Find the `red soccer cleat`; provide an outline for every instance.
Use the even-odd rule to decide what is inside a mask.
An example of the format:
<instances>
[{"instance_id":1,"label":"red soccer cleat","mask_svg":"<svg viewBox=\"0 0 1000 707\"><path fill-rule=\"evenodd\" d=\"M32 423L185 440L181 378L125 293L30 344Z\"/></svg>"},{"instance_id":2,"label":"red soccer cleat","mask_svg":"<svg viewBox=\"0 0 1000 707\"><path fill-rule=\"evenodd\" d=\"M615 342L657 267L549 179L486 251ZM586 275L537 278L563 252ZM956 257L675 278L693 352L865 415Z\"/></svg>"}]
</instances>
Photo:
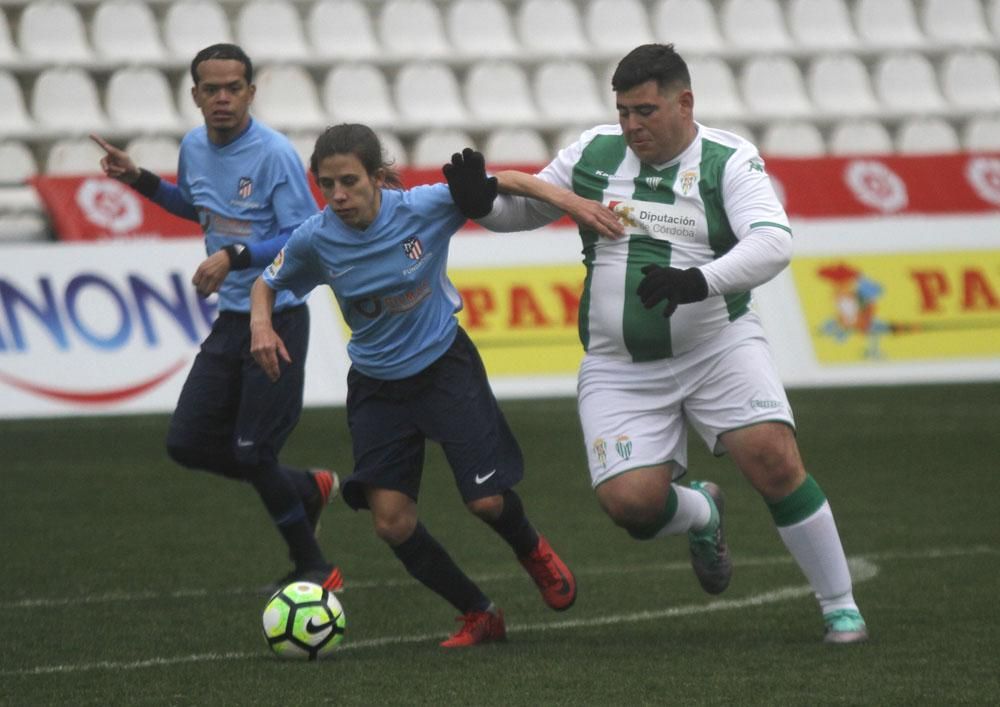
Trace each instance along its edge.
<instances>
[{"instance_id":1,"label":"red soccer cleat","mask_svg":"<svg viewBox=\"0 0 1000 707\"><path fill-rule=\"evenodd\" d=\"M544 537L540 535L537 546L529 555L519 558L519 561L537 585L546 604L551 608L558 611L566 610L572 606L576 597L576 584L574 575L554 551Z\"/></svg>"},{"instance_id":2,"label":"red soccer cleat","mask_svg":"<svg viewBox=\"0 0 1000 707\"><path fill-rule=\"evenodd\" d=\"M450 648L458 648L469 647L485 643L506 640L506 631L502 609L495 609L495 613L489 610L483 611L473 611L461 616L457 620L462 622L462 627L453 635L441 643L441 647Z\"/></svg>"},{"instance_id":3,"label":"red soccer cleat","mask_svg":"<svg viewBox=\"0 0 1000 707\"><path fill-rule=\"evenodd\" d=\"M340 484L339 477L336 472L323 469L310 469L310 473L317 488L317 493L309 499L302 501L309 523L318 534L320 517L325 507L332 502L339 492Z\"/></svg>"}]
</instances>

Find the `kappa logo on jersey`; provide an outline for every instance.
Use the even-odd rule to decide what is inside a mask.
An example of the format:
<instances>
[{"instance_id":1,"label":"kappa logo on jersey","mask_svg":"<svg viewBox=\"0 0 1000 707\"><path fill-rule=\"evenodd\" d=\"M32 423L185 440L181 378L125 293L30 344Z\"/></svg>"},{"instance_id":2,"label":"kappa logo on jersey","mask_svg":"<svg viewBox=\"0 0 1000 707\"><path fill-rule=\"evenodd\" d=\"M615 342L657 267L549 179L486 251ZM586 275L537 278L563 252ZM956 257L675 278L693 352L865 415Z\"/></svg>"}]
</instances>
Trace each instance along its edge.
<instances>
[{"instance_id":1,"label":"kappa logo on jersey","mask_svg":"<svg viewBox=\"0 0 1000 707\"><path fill-rule=\"evenodd\" d=\"M761 173L765 173L764 165L762 161L755 158L753 158L747 161L748 167L748 171L755 171Z\"/></svg>"},{"instance_id":2,"label":"kappa logo on jersey","mask_svg":"<svg viewBox=\"0 0 1000 707\"><path fill-rule=\"evenodd\" d=\"M402 243L403 250L408 257L414 260L420 260L423 255L422 245L419 239L415 236L411 236Z\"/></svg>"},{"instance_id":3,"label":"kappa logo on jersey","mask_svg":"<svg viewBox=\"0 0 1000 707\"><path fill-rule=\"evenodd\" d=\"M251 178L247 177L240 177L238 184L238 194L242 200L250 197L253 192L253 182Z\"/></svg>"}]
</instances>

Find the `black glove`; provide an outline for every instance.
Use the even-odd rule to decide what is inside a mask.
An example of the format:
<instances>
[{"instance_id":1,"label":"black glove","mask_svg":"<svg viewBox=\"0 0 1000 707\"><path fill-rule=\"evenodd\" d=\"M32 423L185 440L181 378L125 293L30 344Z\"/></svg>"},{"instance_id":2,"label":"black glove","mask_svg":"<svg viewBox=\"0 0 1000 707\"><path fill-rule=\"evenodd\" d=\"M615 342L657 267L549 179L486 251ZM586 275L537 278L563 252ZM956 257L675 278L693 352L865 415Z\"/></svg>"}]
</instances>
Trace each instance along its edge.
<instances>
[{"instance_id":1,"label":"black glove","mask_svg":"<svg viewBox=\"0 0 1000 707\"><path fill-rule=\"evenodd\" d=\"M668 304L664 312L664 317L671 317L679 304L685 304L704 300L708 294L707 282L700 269L694 267L683 270L671 267L664 267L654 264L649 264L640 269L644 276L637 289L637 293L645 308L649 309L666 299Z\"/></svg>"},{"instance_id":2,"label":"black glove","mask_svg":"<svg viewBox=\"0 0 1000 707\"><path fill-rule=\"evenodd\" d=\"M471 219L483 218L490 213L498 191L497 178L486 176L484 156L479 152L466 147L461 154L454 152L450 163L443 165L443 172L454 202L462 214Z\"/></svg>"}]
</instances>

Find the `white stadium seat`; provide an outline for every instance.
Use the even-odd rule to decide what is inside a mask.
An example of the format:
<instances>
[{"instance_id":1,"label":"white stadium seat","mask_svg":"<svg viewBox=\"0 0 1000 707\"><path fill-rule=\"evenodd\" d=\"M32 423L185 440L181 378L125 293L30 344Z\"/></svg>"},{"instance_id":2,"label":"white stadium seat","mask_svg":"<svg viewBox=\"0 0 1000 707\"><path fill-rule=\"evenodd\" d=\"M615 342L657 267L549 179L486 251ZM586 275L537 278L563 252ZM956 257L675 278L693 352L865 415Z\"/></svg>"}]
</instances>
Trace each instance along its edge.
<instances>
[{"instance_id":1,"label":"white stadium seat","mask_svg":"<svg viewBox=\"0 0 1000 707\"><path fill-rule=\"evenodd\" d=\"M157 62L165 59L166 51L161 40L156 18L147 3L130 0L104 0L97 8L90 22L91 38L93 47L102 58L122 63L143 62Z\"/></svg>"},{"instance_id":2,"label":"white stadium seat","mask_svg":"<svg viewBox=\"0 0 1000 707\"><path fill-rule=\"evenodd\" d=\"M513 57L519 52L519 46L514 34L512 20L505 5L499 0L454 0L449 3L446 18L447 34L452 46L460 55L474 59L492 57Z\"/></svg>"},{"instance_id":3,"label":"white stadium seat","mask_svg":"<svg viewBox=\"0 0 1000 707\"><path fill-rule=\"evenodd\" d=\"M652 23L654 36L657 42L674 44L679 52L687 58L688 53L707 54L724 52L724 45L715 11L709 0L656 0L652 10Z\"/></svg>"},{"instance_id":4,"label":"white stadium seat","mask_svg":"<svg viewBox=\"0 0 1000 707\"><path fill-rule=\"evenodd\" d=\"M359 0L319 0L310 8L305 24L306 31L314 54L325 59L333 58L354 61L366 61L378 55L378 46L371 17L365 4Z\"/></svg>"},{"instance_id":5,"label":"white stadium seat","mask_svg":"<svg viewBox=\"0 0 1000 707\"><path fill-rule=\"evenodd\" d=\"M353 122L362 122L374 127L394 126L399 118L393 103L389 84L382 70L371 64L363 63L353 64L349 63L334 66L325 77L322 90L323 105L332 123Z\"/></svg>"},{"instance_id":6,"label":"white stadium seat","mask_svg":"<svg viewBox=\"0 0 1000 707\"><path fill-rule=\"evenodd\" d=\"M586 64L575 60L554 60L545 62L537 69L533 82L535 101L543 119L556 123L577 122L601 122L612 119L613 114L600 99L592 72Z\"/></svg>"},{"instance_id":7,"label":"white stadium seat","mask_svg":"<svg viewBox=\"0 0 1000 707\"><path fill-rule=\"evenodd\" d=\"M984 50L970 50L957 52L947 55L942 62L940 71L943 93L953 108L964 110L987 111L1000 111L1000 66L994 54Z\"/></svg>"},{"instance_id":8,"label":"white stadium seat","mask_svg":"<svg viewBox=\"0 0 1000 707\"><path fill-rule=\"evenodd\" d=\"M937 117L917 118L904 121L897 130L896 147L898 153L905 154L939 154L957 152L960 148L959 138L955 130L948 121Z\"/></svg>"},{"instance_id":9,"label":"white stadium seat","mask_svg":"<svg viewBox=\"0 0 1000 707\"><path fill-rule=\"evenodd\" d=\"M25 143L18 141L2 141L0 145L0 185L21 185L38 173L37 163L32 152Z\"/></svg>"},{"instance_id":10,"label":"white stadium seat","mask_svg":"<svg viewBox=\"0 0 1000 707\"><path fill-rule=\"evenodd\" d=\"M552 143L553 150L552 157L560 150L569 146L579 140L583 132L593 127L593 124L580 124L578 125L568 125L559 130L555 136Z\"/></svg>"},{"instance_id":11,"label":"white stadium seat","mask_svg":"<svg viewBox=\"0 0 1000 707\"><path fill-rule=\"evenodd\" d=\"M831 130L828 141L828 147L831 155L842 156L889 154L893 153L893 144L891 136L884 124L874 119L853 119L836 124Z\"/></svg>"},{"instance_id":12,"label":"white stadium seat","mask_svg":"<svg viewBox=\"0 0 1000 707\"><path fill-rule=\"evenodd\" d=\"M528 53L538 56L563 56L572 57L586 55L590 50L589 44L583 33L581 18L576 5L572 0L524 0L517 13L515 21L520 42Z\"/></svg>"},{"instance_id":13,"label":"white stadium seat","mask_svg":"<svg viewBox=\"0 0 1000 707\"><path fill-rule=\"evenodd\" d=\"M740 84L744 104L757 116L789 118L809 116L813 111L805 90L803 77L796 63L786 55L752 57L744 63L740 76Z\"/></svg>"},{"instance_id":14,"label":"white stadium seat","mask_svg":"<svg viewBox=\"0 0 1000 707\"><path fill-rule=\"evenodd\" d=\"M736 80L729 66L723 59L714 56L706 57L697 56L687 61L695 99L694 108L696 119L710 123L716 121L740 117L747 111L739 96Z\"/></svg>"},{"instance_id":15,"label":"white stadium seat","mask_svg":"<svg viewBox=\"0 0 1000 707\"><path fill-rule=\"evenodd\" d=\"M986 12L987 23L993 34L996 39L1000 39L1000 0L990 0Z\"/></svg>"},{"instance_id":16,"label":"white stadium seat","mask_svg":"<svg viewBox=\"0 0 1000 707\"><path fill-rule=\"evenodd\" d=\"M858 45L858 40L852 25L848 8L844 0L792 0L787 10L790 33L797 44L812 51L818 50L851 49Z\"/></svg>"},{"instance_id":17,"label":"white stadium seat","mask_svg":"<svg viewBox=\"0 0 1000 707\"><path fill-rule=\"evenodd\" d=\"M97 87L92 76L80 67L51 67L44 70L37 76L31 98L31 113L37 123L43 127L71 134L81 134L105 131L108 126L108 122L99 100Z\"/></svg>"},{"instance_id":18,"label":"white stadium seat","mask_svg":"<svg viewBox=\"0 0 1000 707\"><path fill-rule=\"evenodd\" d=\"M1000 152L1000 114L991 116L976 116L969 120L962 133L962 143L964 148L969 151L981 151Z\"/></svg>"},{"instance_id":19,"label":"white stadium seat","mask_svg":"<svg viewBox=\"0 0 1000 707\"><path fill-rule=\"evenodd\" d=\"M231 28L225 12L220 4L215 0L175 0L167 9L162 26L165 44L175 59L189 63L201 49L216 43L231 43L233 39Z\"/></svg>"},{"instance_id":20,"label":"white stadium seat","mask_svg":"<svg viewBox=\"0 0 1000 707\"><path fill-rule=\"evenodd\" d=\"M186 71L179 79L177 93L177 106L181 119L183 129L187 129L204 123L204 118L199 109L195 104L191 93L193 84L189 74Z\"/></svg>"},{"instance_id":21,"label":"white stadium seat","mask_svg":"<svg viewBox=\"0 0 1000 707\"><path fill-rule=\"evenodd\" d=\"M791 46L791 40L785 25L785 19L777 0L724 0L720 12L720 23L723 34L729 44L740 49L764 53L779 52Z\"/></svg>"},{"instance_id":22,"label":"white stadium seat","mask_svg":"<svg viewBox=\"0 0 1000 707\"><path fill-rule=\"evenodd\" d=\"M35 127L34 123L27 111L23 93L15 76L6 70L0 70L0 105L4 106L0 113L0 135L15 135L27 137Z\"/></svg>"},{"instance_id":23,"label":"white stadium seat","mask_svg":"<svg viewBox=\"0 0 1000 707\"><path fill-rule=\"evenodd\" d=\"M417 59L442 58L448 54L448 45L444 31L443 20L437 6L429 0L386 0L380 10L377 21L379 38L385 54L391 56Z\"/></svg>"},{"instance_id":24,"label":"white stadium seat","mask_svg":"<svg viewBox=\"0 0 1000 707\"><path fill-rule=\"evenodd\" d=\"M423 168L439 167L449 161L453 153L459 152L467 146L477 150L477 146L468 133L459 129L438 128L421 133L414 141L410 162L411 166Z\"/></svg>"},{"instance_id":25,"label":"white stadium seat","mask_svg":"<svg viewBox=\"0 0 1000 707\"><path fill-rule=\"evenodd\" d=\"M752 143L757 144L757 139L754 130L742 122L729 120L721 120L713 123L711 127L730 132L744 138Z\"/></svg>"},{"instance_id":26,"label":"white stadium seat","mask_svg":"<svg viewBox=\"0 0 1000 707\"><path fill-rule=\"evenodd\" d=\"M653 41L649 18L643 5L639 0L593 0L586 5L584 22L591 47L601 53L618 59L635 47Z\"/></svg>"},{"instance_id":27,"label":"white stadium seat","mask_svg":"<svg viewBox=\"0 0 1000 707\"><path fill-rule=\"evenodd\" d=\"M780 121L768 125L764 131L760 146L761 151L765 157L782 157L811 158L824 156L826 152L825 142L819 129L812 123L804 121Z\"/></svg>"},{"instance_id":28,"label":"white stadium seat","mask_svg":"<svg viewBox=\"0 0 1000 707\"><path fill-rule=\"evenodd\" d=\"M380 141L384 160L393 167L397 169L408 166L409 162L408 152L400 139L394 133L377 129L376 133ZM443 165L447 158L440 163Z\"/></svg>"},{"instance_id":29,"label":"white stadium seat","mask_svg":"<svg viewBox=\"0 0 1000 707\"><path fill-rule=\"evenodd\" d=\"M146 67L126 67L114 71L108 81L105 92L105 102L108 116L115 127L125 131L160 132L178 132L181 128L181 120L174 103L173 92L165 76L157 69Z\"/></svg>"},{"instance_id":30,"label":"white stadium seat","mask_svg":"<svg viewBox=\"0 0 1000 707\"><path fill-rule=\"evenodd\" d=\"M876 93L884 108L906 114L934 112L945 109L945 104L937 85L937 79L933 66L925 55L912 51L886 54L877 62L874 72L874 84Z\"/></svg>"},{"instance_id":31,"label":"white stadium seat","mask_svg":"<svg viewBox=\"0 0 1000 707\"><path fill-rule=\"evenodd\" d=\"M859 36L869 48L874 49L915 47L923 43L923 36L918 26L912 0L858 0L855 9L855 22Z\"/></svg>"},{"instance_id":32,"label":"white stadium seat","mask_svg":"<svg viewBox=\"0 0 1000 707\"><path fill-rule=\"evenodd\" d=\"M508 128L494 131L487 136L483 149L487 163L491 165L516 164L535 164L540 165L549 162L552 157L544 140L538 132L530 128Z\"/></svg>"},{"instance_id":33,"label":"white stadium seat","mask_svg":"<svg viewBox=\"0 0 1000 707\"><path fill-rule=\"evenodd\" d=\"M298 61L306 58L309 53L301 20L296 6L286 0L252 0L241 5L235 21L235 32L238 42L254 62L281 61Z\"/></svg>"},{"instance_id":34,"label":"white stadium seat","mask_svg":"<svg viewBox=\"0 0 1000 707\"><path fill-rule=\"evenodd\" d=\"M820 56L813 60L806 73L806 81L812 101L818 111L823 114L842 115L876 115L879 109L867 68L856 54L830 54Z\"/></svg>"},{"instance_id":35,"label":"white stadium seat","mask_svg":"<svg viewBox=\"0 0 1000 707\"><path fill-rule=\"evenodd\" d=\"M528 79L520 65L512 61L485 60L472 65L463 83L466 103L473 117L479 122L485 124L526 124L537 120L538 112L534 105Z\"/></svg>"},{"instance_id":36,"label":"white stadium seat","mask_svg":"<svg viewBox=\"0 0 1000 707\"><path fill-rule=\"evenodd\" d=\"M90 138L67 138L58 140L51 145L46 159L45 173L49 175L89 175L101 173L100 162L105 153Z\"/></svg>"},{"instance_id":37,"label":"white stadium seat","mask_svg":"<svg viewBox=\"0 0 1000 707\"><path fill-rule=\"evenodd\" d=\"M459 85L453 72L446 64L435 62L415 62L404 65L397 74L392 87L396 105L401 117L415 127L424 128L435 126L453 126L465 123L468 117L460 95Z\"/></svg>"},{"instance_id":38,"label":"white stadium seat","mask_svg":"<svg viewBox=\"0 0 1000 707\"><path fill-rule=\"evenodd\" d=\"M179 141L173 137L164 135L150 135L137 137L128 142L125 149L136 164L155 173L166 174L176 173L178 165L179 149Z\"/></svg>"},{"instance_id":39,"label":"white stadium seat","mask_svg":"<svg viewBox=\"0 0 1000 707\"><path fill-rule=\"evenodd\" d=\"M253 111L261 120L277 130L318 130L326 126L327 118L321 108L315 83L307 71L300 65L281 64L263 67L256 75L257 91L254 98Z\"/></svg>"},{"instance_id":40,"label":"white stadium seat","mask_svg":"<svg viewBox=\"0 0 1000 707\"><path fill-rule=\"evenodd\" d=\"M922 23L925 35L933 42L944 45L960 46L985 45L991 42L990 32L987 27L980 0L924 0L922 7Z\"/></svg>"},{"instance_id":41,"label":"white stadium seat","mask_svg":"<svg viewBox=\"0 0 1000 707\"><path fill-rule=\"evenodd\" d=\"M63 0L36 0L26 5L18 25L18 43L23 57L50 62L75 62L86 63L93 60L94 55L86 36L84 22L76 6Z\"/></svg>"}]
</instances>

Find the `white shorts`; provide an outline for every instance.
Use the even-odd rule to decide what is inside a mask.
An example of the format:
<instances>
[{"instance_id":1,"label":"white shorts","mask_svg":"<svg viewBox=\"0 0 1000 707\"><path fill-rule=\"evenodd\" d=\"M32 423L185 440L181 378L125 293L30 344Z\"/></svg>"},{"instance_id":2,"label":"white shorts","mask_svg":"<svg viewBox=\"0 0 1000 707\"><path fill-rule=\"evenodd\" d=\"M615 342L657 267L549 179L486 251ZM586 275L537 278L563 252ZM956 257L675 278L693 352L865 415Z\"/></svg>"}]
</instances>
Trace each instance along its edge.
<instances>
[{"instance_id":1,"label":"white shorts","mask_svg":"<svg viewBox=\"0 0 1000 707\"><path fill-rule=\"evenodd\" d=\"M766 421L780 421L794 427L794 417L757 315L751 311L729 325L715 337L677 357L637 363L633 361L586 354L578 376L578 407L593 486L632 469L674 462L674 479L683 475L687 468L687 422L697 431L715 455L726 453L719 437L722 433Z\"/></svg>"}]
</instances>

